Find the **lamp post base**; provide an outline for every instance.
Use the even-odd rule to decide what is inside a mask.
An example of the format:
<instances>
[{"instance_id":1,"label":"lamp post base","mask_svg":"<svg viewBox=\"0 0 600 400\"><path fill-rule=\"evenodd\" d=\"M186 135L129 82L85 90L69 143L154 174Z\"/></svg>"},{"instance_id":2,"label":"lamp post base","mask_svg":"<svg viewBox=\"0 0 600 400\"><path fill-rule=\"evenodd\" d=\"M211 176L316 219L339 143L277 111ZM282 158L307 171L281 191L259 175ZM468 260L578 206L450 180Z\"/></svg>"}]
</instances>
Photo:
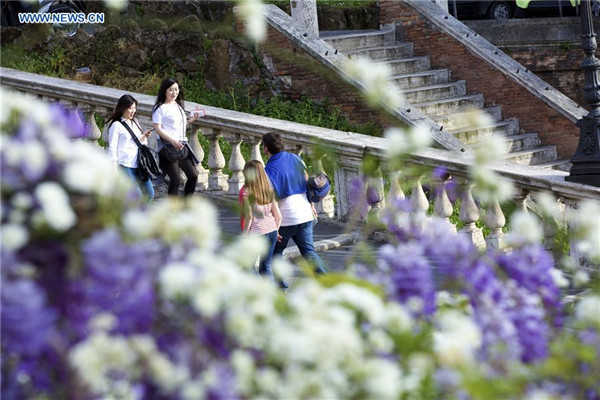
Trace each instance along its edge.
<instances>
[{"instance_id":1,"label":"lamp post base","mask_svg":"<svg viewBox=\"0 0 600 400\"><path fill-rule=\"evenodd\" d=\"M571 161L573 165L570 170L570 175L564 179L567 181L600 187L600 118L594 116L587 115L577 122L580 129L580 139L578 147Z\"/></svg>"}]
</instances>

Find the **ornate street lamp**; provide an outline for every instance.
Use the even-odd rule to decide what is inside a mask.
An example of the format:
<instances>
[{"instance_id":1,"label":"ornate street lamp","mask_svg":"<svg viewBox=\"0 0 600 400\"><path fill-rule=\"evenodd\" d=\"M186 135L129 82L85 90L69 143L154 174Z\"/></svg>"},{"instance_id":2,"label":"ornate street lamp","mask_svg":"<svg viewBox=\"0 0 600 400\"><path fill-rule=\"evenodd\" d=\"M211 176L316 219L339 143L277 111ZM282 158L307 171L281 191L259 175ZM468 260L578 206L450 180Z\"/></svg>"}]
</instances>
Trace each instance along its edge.
<instances>
[{"instance_id":1,"label":"ornate street lamp","mask_svg":"<svg viewBox=\"0 0 600 400\"><path fill-rule=\"evenodd\" d=\"M581 0L582 47L585 54L585 58L580 67L584 72L585 79L584 92L584 100L591 105L591 111L576 123L580 130L579 144L571 161L572 165L569 176L565 180L600 187L600 82L598 74L600 67L600 62L595 56L597 44L593 26L591 4L592 0Z\"/></svg>"}]
</instances>

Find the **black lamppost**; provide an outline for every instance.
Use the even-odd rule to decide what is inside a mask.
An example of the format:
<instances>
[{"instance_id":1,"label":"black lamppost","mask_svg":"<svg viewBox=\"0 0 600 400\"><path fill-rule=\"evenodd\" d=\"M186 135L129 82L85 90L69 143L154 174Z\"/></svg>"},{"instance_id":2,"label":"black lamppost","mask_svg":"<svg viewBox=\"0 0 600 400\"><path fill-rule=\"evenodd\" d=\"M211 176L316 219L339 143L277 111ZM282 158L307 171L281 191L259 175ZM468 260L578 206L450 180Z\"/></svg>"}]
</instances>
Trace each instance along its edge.
<instances>
[{"instance_id":1,"label":"black lamppost","mask_svg":"<svg viewBox=\"0 0 600 400\"><path fill-rule=\"evenodd\" d=\"M591 0L581 0L582 47L585 54L585 58L580 67L585 73L584 100L591 105L591 111L576 123L580 130L579 144L576 151L571 160L572 165L569 176L565 180L600 187L600 82L598 74L600 67L600 61L595 56L595 51L597 47L596 37L593 26L591 7Z\"/></svg>"}]
</instances>

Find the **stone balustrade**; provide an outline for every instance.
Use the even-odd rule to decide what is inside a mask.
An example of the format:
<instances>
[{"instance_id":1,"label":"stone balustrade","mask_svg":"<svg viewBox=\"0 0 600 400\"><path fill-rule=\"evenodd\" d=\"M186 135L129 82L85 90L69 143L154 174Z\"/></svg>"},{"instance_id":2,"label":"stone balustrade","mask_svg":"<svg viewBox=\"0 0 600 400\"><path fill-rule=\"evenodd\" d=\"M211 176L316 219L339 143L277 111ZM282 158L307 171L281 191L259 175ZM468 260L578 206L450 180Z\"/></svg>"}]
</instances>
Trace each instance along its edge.
<instances>
[{"instance_id":1,"label":"stone balustrade","mask_svg":"<svg viewBox=\"0 0 600 400\"><path fill-rule=\"evenodd\" d=\"M263 162L260 150L261 136L268 132L279 132L291 151L311 156L317 142L332 150L336 159L333 170L326 172L334 178L333 193L320 204L318 210L321 216L342 221L349 215L351 200L350 183L361 176L362 161L366 156L383 159L387 144L386 139L316 127L186 102L186 108L192 109L198 106L205 109L206 115L193 124L208 141L208 156L205 161L208 170L199 165L198 191L211 191L232 197L236 196L244 181L242 171L245 161L242 151L242 144L249 146L250 158ZM485 214L474 198L468 176L471 154L430 148L415 152L406 159L407 166L417 166L427 170L443 167L445 171L444 177L435 181L425 175L426 189L420 179L411 182L401 182L402 171L376 171L367 181L367 189L372 195L370 213L380 213L385 202L405 198L402 187L411 187L410 203L414 213L428 214L432 201L434 215L449 221L453 213L452 197L460 199L459 216L463 230L479 248L491 247L498 248L503 247L506 219L498 202L487 204ZM83 111L92 127L92 140L97 140L101 134L93 118L94 114L108 115L125 91L1 68L1 84L4 88L28 94L49 101L58 101L68 107L78 107ZM526 209L539 191L551 192L565 211L576 207L584 199L600 200L600 189L564 181L565 172L499 162L491 168L502 176L511 180L518 189L517 208ZM138 101L138 117L148 124L155 98L147 95L131 93ZM202 162L206 158L196 135L191 135L190 144ZM546 243L551 243L557 229L552 226L545 226ZM221 145L224 140L231 146L230 158L226 161ZM481 229L476 225L479 220L491 230L485 239ZM573 252L572 256L578 264L586 262ZM454 186L455 196L449 196L448 185ZM384 186L389 186L388 194L384 194ZM223 173L227 164L230 173ZM10 92L5 92L3 96L10 96Z\"/></svg>"}]
</instances>

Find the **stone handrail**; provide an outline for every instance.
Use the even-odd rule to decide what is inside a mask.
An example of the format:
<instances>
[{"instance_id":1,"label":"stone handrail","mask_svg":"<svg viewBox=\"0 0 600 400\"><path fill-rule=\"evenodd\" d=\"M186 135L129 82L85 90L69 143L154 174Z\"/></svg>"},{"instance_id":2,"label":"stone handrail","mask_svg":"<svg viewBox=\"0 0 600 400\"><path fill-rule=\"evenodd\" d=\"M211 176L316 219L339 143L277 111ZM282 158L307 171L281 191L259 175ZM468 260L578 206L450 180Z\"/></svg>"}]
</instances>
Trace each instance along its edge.
<instances>
[{"instance_id":1,"label":"stone handrail","mask_svg":"<svg viewBox=\"0 0 600 400\"><path fill-rule=\"evenodd\" d=\"M197 189L219 192L235 197L243 184L242 170L245 161L240 148L242 141L251 145L251 158L261 160L260 143L263 133L278 132L292 151L302 151L310 154L317 142L332 150L337 159L334 171L326 171L333 175L335 183L332 195L319 204L318 211L323 217L341 220L350 213L349 181L360 174L362 161L366 155L383 158L387 147L386 139L322 128L197 104L192 102L186 102L186 108L193 109L198 106L206 110L206 116L196 121L194 125L202 129L202 134L209 140L208 171L199 165L199 180ZM6 88L80 108L89 114L100 113L108 115L120 97L127 92L121 90L23 72L0 67L0 84ZM453 179L467 182L461 196L460 220L465 224L463 230L480 246L502 246L502 229L506 222L498 203L488 204L485 223L493 232L484 240L481 230L474 225L480 216L479 208L474 201L470 190L468 169L470 165L470 155L458 156L457 152L430 148L415 152L407 158L407 163L434 168L443 166ZM600 200L600 189L564 181L565 172L500 162L493 165L493 170L502 176L511 180L520 191L517 201L523 207L530 194L548 190L568 208L577 208L577 204L584 199ZM439 181L435 197L435 214L448 220L454 210L445 191L445 184ZM414 210L424 212L429 209L429 201L419 181L415 181L410 199ZM155 98L144 94L131 93L138 101L138 113L142 119L148 120ZM223 173L226 161L220 148L219 137L231 143L232 150L228 165L231 172L228 176ZM403 198L396 171L387 171L391 183L389 196ZM191 142L200 159L204 160L204 151L200 146L196 135L192 135ZM373 213L381 209L385 196L381 193L381 203L371 205ZM96 126L95 140L101 136ZM95 126L94 118L89 118L91 125ZM379 190L383 191L383 184L379 184Z\"/></svg>"}]
</instances>

